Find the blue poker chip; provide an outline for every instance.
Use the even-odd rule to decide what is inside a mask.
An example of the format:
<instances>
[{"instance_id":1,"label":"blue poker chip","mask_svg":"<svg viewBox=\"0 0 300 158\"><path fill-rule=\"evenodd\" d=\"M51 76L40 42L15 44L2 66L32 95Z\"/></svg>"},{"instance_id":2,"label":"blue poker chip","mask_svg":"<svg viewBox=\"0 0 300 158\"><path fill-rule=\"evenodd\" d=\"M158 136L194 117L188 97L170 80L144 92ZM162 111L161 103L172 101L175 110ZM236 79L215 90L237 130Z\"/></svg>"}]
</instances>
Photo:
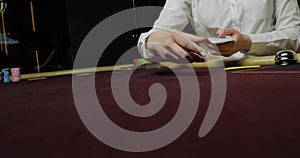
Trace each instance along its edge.
<instances>
[{"instance_id":1,"label":"blue poker chip","mask_svg":"<svg viewBox=\"0 0 300 158\"><path fill-rule=\"evenodd\" d=\"M2 71L1 71L3 75L3 83L7 83L10 82L10 78L9 74L10 70L9 68L4 68L6 69L2 69Z\"/></svg>"}]
</instances>

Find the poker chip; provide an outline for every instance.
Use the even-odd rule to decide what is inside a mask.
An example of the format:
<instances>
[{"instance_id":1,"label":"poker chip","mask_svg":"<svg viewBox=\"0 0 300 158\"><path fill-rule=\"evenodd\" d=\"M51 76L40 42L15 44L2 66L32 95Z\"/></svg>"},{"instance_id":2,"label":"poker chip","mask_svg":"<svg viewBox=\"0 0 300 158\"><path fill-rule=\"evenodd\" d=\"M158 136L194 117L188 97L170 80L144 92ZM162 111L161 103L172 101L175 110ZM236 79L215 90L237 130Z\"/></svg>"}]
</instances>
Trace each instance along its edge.
<instances>
[{"instance_id":1,"label":"poker chip","mask_svg":"<svg viewBox=\"0 0 300 158\"><path fill-rule=\"evenodd\" d=\"M3 75L3 83L7 83L10 82L10 75L9 77L10 69L8 68L4 68L6 69L2 69L2 71L1 71Z\"/></svg>"},{"instance_id":2,"label":"poker chip","mask_svg":"<svg viewBox=\"0 0 300 158\"><path fill-rule=\"evenodd\" d=\"M142 65L149 64L150 64L150 62L144 59L135 59L133 65L137 67Z\"/></svg>"},{"instance_id":3,"label":"poker chip","mask_svg":"<svg viewBox=\"0 0 300 158\"><path fill-rule=\"evenodd\" d=\"M19 82L21 80L20 75L20 68L16 67L18 68L11 68L11 70L12 82Z\"/></svg>"}]
</instances>

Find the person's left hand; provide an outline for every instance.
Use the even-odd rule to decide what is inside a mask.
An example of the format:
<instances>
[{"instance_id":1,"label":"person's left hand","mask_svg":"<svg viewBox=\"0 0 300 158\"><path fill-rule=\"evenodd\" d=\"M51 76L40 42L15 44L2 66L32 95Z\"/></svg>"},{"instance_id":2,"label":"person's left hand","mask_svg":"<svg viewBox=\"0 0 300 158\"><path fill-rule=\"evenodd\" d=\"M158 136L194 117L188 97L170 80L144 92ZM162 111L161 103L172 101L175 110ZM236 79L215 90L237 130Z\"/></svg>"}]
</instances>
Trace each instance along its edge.
<instances>
[{"instance_id":1,"label":"person's left hand","mask_svg":"<svg viewBox=\"0 0 300 158\"><path fill-rule=\"evenodd\" d=\"M231 37L235 40L232 42L225 43L223 44L219 44L217 45L222 56L228 57L235 53L239 51L246 51L250 50L252 43L252 42L249 36L245 34L243 34L236 30L231 28L227 28L219 30L218 35L218 37L233 36Z\"/></svg>"}]
</instances>

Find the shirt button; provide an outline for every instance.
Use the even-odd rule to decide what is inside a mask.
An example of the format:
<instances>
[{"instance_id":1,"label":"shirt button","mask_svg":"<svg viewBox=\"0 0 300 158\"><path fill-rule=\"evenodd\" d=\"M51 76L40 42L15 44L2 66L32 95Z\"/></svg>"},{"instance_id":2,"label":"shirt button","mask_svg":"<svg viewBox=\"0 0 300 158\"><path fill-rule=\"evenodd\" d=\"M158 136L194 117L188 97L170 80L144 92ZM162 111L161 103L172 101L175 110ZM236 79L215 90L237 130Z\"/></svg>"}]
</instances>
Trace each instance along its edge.
<instances>
[{"instance_id":1,"label":"shirt button","mask_svg":"<svg viewBox=\"0 0 300 158\"><path fill-rule=\"evenodd\" d=\"M239 22L235 21L237 22L233 22L233 26L239 26Z\"/></svg>"}]
</instances>

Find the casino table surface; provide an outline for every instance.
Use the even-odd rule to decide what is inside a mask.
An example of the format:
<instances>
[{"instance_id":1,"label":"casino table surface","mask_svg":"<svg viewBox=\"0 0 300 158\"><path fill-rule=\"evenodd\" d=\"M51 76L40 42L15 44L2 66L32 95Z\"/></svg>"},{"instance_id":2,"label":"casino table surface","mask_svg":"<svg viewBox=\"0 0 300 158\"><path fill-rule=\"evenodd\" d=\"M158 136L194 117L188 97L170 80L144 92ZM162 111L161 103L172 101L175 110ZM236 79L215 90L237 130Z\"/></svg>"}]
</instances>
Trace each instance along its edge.
<instances>
[{"instance_id":1,"label":"casino table surface","mask_svg":"<svg viewBox=\"0 0 300 158\"><path fill-rule=\"evenodd\" d=\"M226 80L226 95L222 111L216 123L209 133L203 137L198 136L199 129L207 112L212 93L212 75L209 69L201 66L193 68L194 74L187 68L183 67L175 68L180 72L176 75L169 67L159 67L136 70L120 69L116 71L107 70L94 73L81 72L71 75L59 75L39 80L26 80L24 75L21 82L0 84L0 158L58 158L63 157L84 158L151 158L155 157L198 158L232 157L236 158L271 157L299 157L300 141L300 100L300 64L292 65L284 67L264 64L259 67L238 68L225 70ZM90 78L94 78L95 91L102 108L111 121L120 127L131 131L142 132L154 130L164 126L171 121L180 107L181 92L179 78L185 78L196 77L199 85L200 97L198 108L190 125L177 139L165 146L154 150L142 152L132 152L120 150L105 144L94 136L83 123L76 108L72 88L72 77L79 79L83 94ZM167 94L164 106L154 115L147 117L138 117L128 114L119 107L112 93L112 86L122 87L126 86L117 79L113 86L111 82L112 73L121 79L131 73L129 85L130 94L134 101L142 106L151 101L148 92L152 84L159 83L164 86ZM120 143L125 140L119 139ZM244 61L250 65L249 61Z\"/></svg>"}]
</instances>

